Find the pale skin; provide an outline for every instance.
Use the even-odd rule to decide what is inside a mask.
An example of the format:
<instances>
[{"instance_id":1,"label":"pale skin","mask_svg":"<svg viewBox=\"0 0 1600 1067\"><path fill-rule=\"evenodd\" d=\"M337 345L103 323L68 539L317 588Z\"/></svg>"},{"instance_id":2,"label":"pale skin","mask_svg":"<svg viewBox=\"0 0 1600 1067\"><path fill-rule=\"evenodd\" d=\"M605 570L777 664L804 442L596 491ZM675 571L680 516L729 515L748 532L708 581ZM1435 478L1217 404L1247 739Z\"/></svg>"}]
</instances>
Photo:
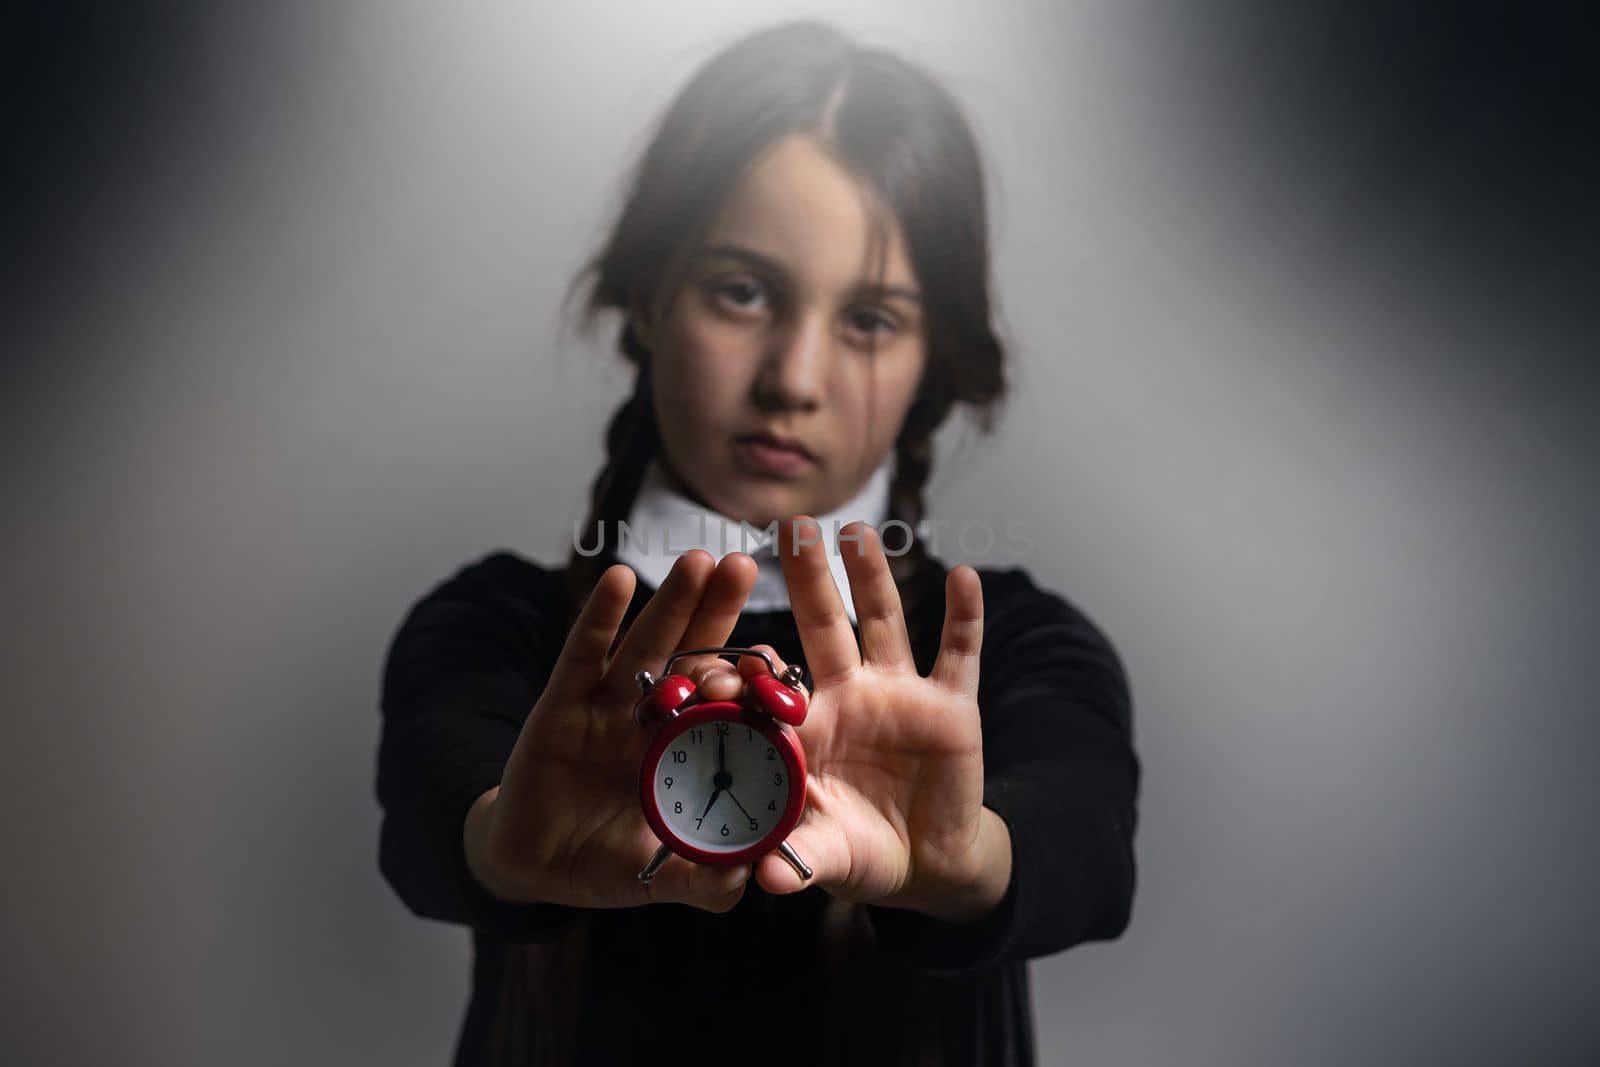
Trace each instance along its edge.
<instances>
[{"instance_id":1,"label":"pale skin","mask_svg":"<svg viewBox=\"0 0 1600 1067\"><path fill-rule=\"evenodd\" d=\"M972 567L955 567L946 577L946 610L939 651L930 675L921 677L913 660L900 598L874 527L858 521L841 528L840 545L859 622L860 648L830 572L815 522L805 515L780 526L780 559L813 683L806 720L797 730L808 757L807 808L789 841L814 869L813 883L846 900L912 909L947 920L973 919L986 913L1002 898L1011 877L1010 833L999 816L983 805L983 765L977 692L983 625L982 585ZM769 893L788 893L809 885L775 853L757 864L756 878ZM738 666L746 678L765 667L748 656Z\"/></svg>"},{"instance_id":2,"label":"pale skin","mask_svg":"<svg viewBox=\"0 0 1600 1067\"><path fill-rule=\"evenodd\" d=\"M719 513L760 525L799 514L826 514L850 499L889 452L916 392L927 359L920 291L897 224L889 235L881 289L869 263L869 224L860 184L805 137L778 141L735 189L698 246L683 253L684 283L660 318L640 308L634 326L653 354L655 407L668 469L684 492ZM816 456L813 466L785 476L752 470L735 445L739 434L767 429L797 440Z\"/></svg>"},{"instance_id":3,"label":"pale skin","mask_svg":"<svg viewBox=\"0 0 1600 1067\"><path fill-rule=\"evenodd\" d=\"M1009 886L1012 858L1009 830L983 802L983 766L977 694L983 622L982 584L971 566L949 571L940 648L930 675L917 674L899 596L875 530L861 522L844 527L841 549L859 622L859 649L811 515L831 510L861 490L865 478L887 455L916 391L927 355L916 279L897 225L890 234L883 287L864 274L868 226L860 185L807 137L781 140L755 165L718 214L678 296L658 319L636 312L636 326L655 359L664 466L682 491L723 514L761 526L780 518L780 560L812 680L807 721L796 730L809 760L806 811L788 840L814 869L808 882L773 853L753 866L765 891L784 895L814 884L843 900L910 909L951 922L971 921L992 911ZM737 551L720 560L698 549L682 555L610 659L606 655L636 585L632 569L619 564L605 570L568 638L551 679L523 728L500 784L475 802L463 827L469 866L482 885L504 899L619 908L667 900L723 912L739 901L753 868L703 866L673 856L647 887L634 878L659 844L638 809L638 766L648 739L630 716L640 667L656 672L674 650L725 644L756 577L755 560ZM802 441L816 462L782 477L749 468L733 438L760 428ZM733 699L761 661L680 660L706 699Z\"/></svg>"}]
</instances>

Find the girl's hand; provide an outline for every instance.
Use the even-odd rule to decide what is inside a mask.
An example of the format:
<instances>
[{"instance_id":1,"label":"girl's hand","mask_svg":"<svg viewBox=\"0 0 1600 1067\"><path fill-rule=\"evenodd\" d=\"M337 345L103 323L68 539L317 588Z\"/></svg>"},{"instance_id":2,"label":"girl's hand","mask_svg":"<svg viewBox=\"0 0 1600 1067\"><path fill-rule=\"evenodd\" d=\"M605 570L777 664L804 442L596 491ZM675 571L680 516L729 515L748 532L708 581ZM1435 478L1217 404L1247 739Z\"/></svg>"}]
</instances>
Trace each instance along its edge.
<instances>
[{"instance_id":1,"label":"girl's hand","mask_svg":"<svg viewBox=\"0 0 1600 1067\"><path fill-rule=\"evenodd\" d=\"M851 523L840 531L840 545L860 626L861 649L829 568L819 526L807 515L780 524L779 554L815 691L804 723L797 729L808 761L807 807L789 841L813 869L815 878L805 883L779 855L769 854L756 865L756 878L767 892L788 894L813 883L846 900L911 909L954 921L973 919L991 910L1004 895L1011 874L1011 844L1005 822L983 805L984 775L977 691L983 623L982 585L974 568L959 565L946 578L946 610L939 653L929 677L917 674L899 596L875 530L864 523ZM757 659L744 658L738 668L747 679L765 668Z\"/></svg>"},{"instance_id":2,"label":"girl's hand","mask_svg":"<svg viewBox=\"0 0 1600 1067\"><path fill-rule=\"evenodd\" d=\"M635 723L631 709L639 694L634 674L643 667L656 672L676 649L724 645L754 582L757 568L750 556L731 552L717 565L710 554L699 549L684 553L631 626L615 655L607 656L634 592L636 577L625 564L604 571L567 638L545 690L525 721L498 788L484 793L468 816L465 835L469 867L486 889L503 899L591 907L626 907L670 900L724 912L738 902L751 871L748 866L728 868L669 861L647 886L635 878L659 846L642 813L638 796L638 769L649 738ZM722 661L713 655L678 661L709 699L733 699L742 686L730 671L699 681Z\"/></svg>"}]
</instances>

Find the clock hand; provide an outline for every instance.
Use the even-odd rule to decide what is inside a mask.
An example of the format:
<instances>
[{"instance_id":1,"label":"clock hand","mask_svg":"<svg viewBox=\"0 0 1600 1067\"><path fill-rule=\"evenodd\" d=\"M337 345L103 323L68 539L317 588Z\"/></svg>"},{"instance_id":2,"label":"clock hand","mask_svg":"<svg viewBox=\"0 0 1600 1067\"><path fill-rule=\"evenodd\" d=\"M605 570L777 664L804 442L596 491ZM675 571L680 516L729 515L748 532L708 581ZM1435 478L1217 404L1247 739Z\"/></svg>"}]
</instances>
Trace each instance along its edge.
<instances>
[{"instance_id":1,"label":"clock hand","mask_svg":"<svg viewBox=\"0 0 1600 1067\"><path fill-rule=\"evenodd\" d=\"M739 808L746 818L754 821L747 811L729 789L728 791L730 798Z\"/></svg>"},{"instance_id":2,"label":"clock hand","mask_svg":"<svg viewBox=\"0 0 1600 1067\"><path fill-rule=\"evenodd\" d=\"M709 812L723 789L719 786L713 792L700 818L703 820Z\"/></svg>"},{"instance_id":3,"label":"clock hand","mask_svg":"<svg viewBox=\"0 0 1600 1067\"><path fill-rule=\"evenodd\" d=\"M718 758L719 766L713 777L714 790L700 819L704 819L719 796L732 783L732 778L725 768L725 730L718 728Z\"/></svg>"}]
</instances>

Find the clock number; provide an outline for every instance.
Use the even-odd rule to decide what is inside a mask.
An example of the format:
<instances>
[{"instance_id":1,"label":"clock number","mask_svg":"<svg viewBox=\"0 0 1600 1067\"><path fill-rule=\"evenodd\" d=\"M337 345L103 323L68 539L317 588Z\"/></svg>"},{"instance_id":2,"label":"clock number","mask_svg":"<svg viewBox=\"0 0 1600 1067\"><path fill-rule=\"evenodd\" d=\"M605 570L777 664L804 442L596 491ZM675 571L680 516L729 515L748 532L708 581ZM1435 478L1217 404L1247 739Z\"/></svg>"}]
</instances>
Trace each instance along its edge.
<instances>
[{"instance_id":1,"label":"clock number","mask_svg":"<svg viewBox=\"0 0 1600 1067\"><path fill-rule=\"evenodd\" d=\"M758 830L758 821L754 818L749 818L749 829L753 831Z\"/></svg>"},{"instance_id":2,"label":"clock number","mask_svg":"<svg viewBox=\"0 0 1600 1067\"><path fill-rule=\"evenodd\" d=\"M695 819L696 825L696 829L699 829L703 821L703 817L698 817Z\"/></svg>"},{"instance_id":3,"label":"clock number","mask_svg":"<svg viewBox=\"0 0 1600 1067\"><path fill-rule=\"evenodd\" d=\"M730 730L730 724L726 722L720 722L716 724L716 731L718 736L725 736L729 734Z\"/></svg>"},{"instance_id":4,"label":"clock number","mask_svg":"<svg viewBox=\"0 0 1600 1067\"><path fill-rule=\"evenodd\" d=\"M674 750L672 753L673 759L675 763L682 764L686 762L687 756L687 752L680 750Z\"/></svg>"},{"instance_id":5,"label":"clock number","mask_svg":"<svg viewBox=\"0 0 1600 1067\"><path fill-rule=\"evenodd\" d=\"M703 730L699 729L694 729L689 732L691 740L696 743L703 741Z\"/></svg>"},{"instance_id":6,"label":"clock number","mask_svg":"<svg viewBox=\"0 0 1600 1067\"><path fill-rule=\"evenodd\" d=\"M773 784L780 787L783 783L782 775L775 772L773 776Z\"/></svg>"},{"instance_id":7,"label":"clock number","mask_svg":"<svg viewBox=\"0 0 1600 1067\"><path fill-rule=\"evenodd\" d=\"M683 809L682 802L675 802L674 813L682 813Z\"/></svg>"},{"instance_id":8,"label":"clock number","mask_svg":"<svg viewBox=\"0 0 1600 1067\"><path fill-rule=\"evenodd\" d=\"M664 780L665 787L669 789L672 788L674 780L671 776L667 776Z\"/></svg>"},{"instance_id":9,"label":"clock number","mask_svg":"<svg viewBox=\"0 0 1600 1067\"><path fill-rule=\"evenodd\" d=\"M747 727L747 740L753 740L753 729Z\"/></svg>"},{"instance_id":10,"label":"clock number","mask_svg":"<svg viewBox=\"0 0 1600 1067\"><path fill-rule=\"evenodd\" d=\"M775 800L770 800L768 806L768 810L776 813Z\"/></svg>"},{"instance_id":11,"label":"clock number","mask_svg":"<svg viewBox=\"0 0 1600 1067\"><path fill-rule=\"evenodd\" d=\"M769 761L775 761L775 748L771 746L767 747L766 760Z\"/></svg>"},{"instance_id":12,"label":"clock number","mask_svg":"<svg viewBox=\"0 0 1600 1067\"><path fill-rule=\"evenodd\" d=\"M723 824L720 832L721 836L725 837L729 836L730 832L729 828L727 824Z\"/></svg>"}]
</instances>

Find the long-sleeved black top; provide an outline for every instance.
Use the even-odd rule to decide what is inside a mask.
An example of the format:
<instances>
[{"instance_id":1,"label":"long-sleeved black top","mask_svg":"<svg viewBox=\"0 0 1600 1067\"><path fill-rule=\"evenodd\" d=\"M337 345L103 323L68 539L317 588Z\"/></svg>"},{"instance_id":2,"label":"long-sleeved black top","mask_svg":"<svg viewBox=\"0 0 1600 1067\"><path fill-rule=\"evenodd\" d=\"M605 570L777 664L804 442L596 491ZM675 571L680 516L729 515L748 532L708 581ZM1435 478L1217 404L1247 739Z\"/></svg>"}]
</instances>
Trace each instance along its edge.
<instances>
[{"instance_id":1,"label":"long-sleeved black top","mask_svg":"<svg viewBox=\"0 0 1600 1067\"><path fill-rule=\"evenodd\" d=\"M1025 962L1084 942L1116 939L1129 924L1135 885L1134 839L1141 765L1132 745L1130 688L1118 655L1102 632L1070 601L1037 587L1021 568L981 569L985 615L978 701L982 722L986 805L1002 817L1012 836L1013 876L999 907L977 922L957 925L905 910L840 905L818 887L773 897L751 881L738 905L723 915L675 904L597 910L503 901L480 887L466 866L462 829L467 809L499 780L526 717L541 693L565 639L564 573L502 550L458 570L414 604L390 644L383 669L376 789L383 811L379 863L383 875L411 912L471 928L476 953L471 998L458 1037L455 1066L489 1064L497 1012L525 1035L564 1026L559 1062L606 1064L695 1058L704 1063L1025 1065L1033 1062L1032 1010ZM913 655L925 675L937 657L946 566L931 558L907 580ZM793 614L786 610L743 614L727 644L770 643L787 662L805 662ZM654 590L641 581L625 621L630 623Z\"/></svg>"}]
</instances>

